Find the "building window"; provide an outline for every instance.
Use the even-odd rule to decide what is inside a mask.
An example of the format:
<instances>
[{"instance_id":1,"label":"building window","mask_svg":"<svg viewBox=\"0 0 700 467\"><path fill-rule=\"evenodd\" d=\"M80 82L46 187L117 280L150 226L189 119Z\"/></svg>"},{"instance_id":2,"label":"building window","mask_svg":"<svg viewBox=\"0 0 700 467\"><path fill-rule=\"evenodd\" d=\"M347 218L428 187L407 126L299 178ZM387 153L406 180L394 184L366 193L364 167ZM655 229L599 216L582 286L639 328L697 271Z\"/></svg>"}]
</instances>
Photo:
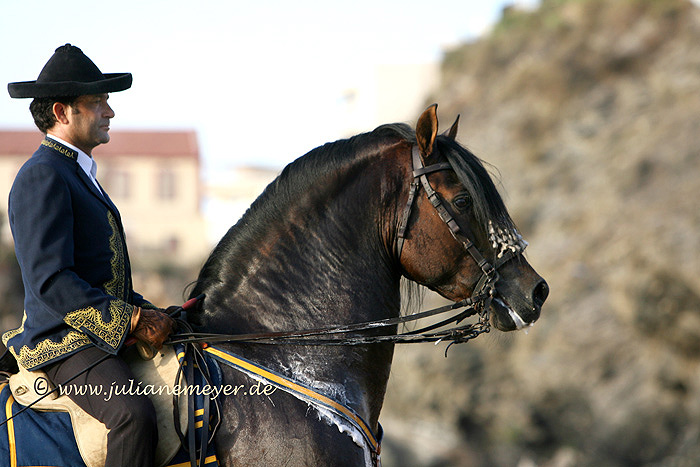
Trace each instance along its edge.
<instances>
[{"instance_id":1,"label":"building window","mask_svg":"<svg viewBox=\"0 0 700 467\"><path fill-rule=\"evenodd\" d=\"M175 199L176 195L176 179L175 175L171 170L167 169L163 169L158 173L157 190L157 195L158 199L163 200L171 200Z\"/></svg>"}]
</instances>

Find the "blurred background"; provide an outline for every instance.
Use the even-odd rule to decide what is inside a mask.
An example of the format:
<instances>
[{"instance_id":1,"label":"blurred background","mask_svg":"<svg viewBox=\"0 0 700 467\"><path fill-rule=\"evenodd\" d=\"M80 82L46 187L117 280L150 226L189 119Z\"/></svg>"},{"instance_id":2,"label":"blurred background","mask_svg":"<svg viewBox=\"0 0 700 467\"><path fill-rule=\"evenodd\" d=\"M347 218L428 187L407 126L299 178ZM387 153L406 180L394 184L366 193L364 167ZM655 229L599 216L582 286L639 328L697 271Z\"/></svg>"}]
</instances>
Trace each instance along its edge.
<instances>
[{"instance_id":1,"label":"blurred background","mask_svg":"<svg viewBox=\"0 0 700 467\"><path fill-rule=\"evenodd\" d=\"M527 257L552 289L540 319L528 334L493 332L449 351L428 344L398 347L381 421L386 433L382 456L385 466L696 466L700 460L700 38L700 7L691 0L548 0L526 2L484 1L354 1L340 7L327 2L198 2L196 7L179 1L127 2L109 7L78 1L65 6L40 2L4 5L0 23L0 77L3 82L33 80L56 47L68 41L80 47L105 72L133 72L134 88L109 98L117 114L112 125L112 142L96 150L99 177L123 213L139 291L160 305L181 302L185 285L193 279L209 249L285 164L318 145L395 121L413 123L426 106L437 101L443 129L461 114L459 141L490 164L514 219L530 244ZM28 103L5 96L0 99L0 182L4 200L17 169L42 138L31 126ZM2 328L13 327L22 308L21 283L3 218L0 276ZM428 295L425 307L441 303Z\"/></svg>"}]
</instances>

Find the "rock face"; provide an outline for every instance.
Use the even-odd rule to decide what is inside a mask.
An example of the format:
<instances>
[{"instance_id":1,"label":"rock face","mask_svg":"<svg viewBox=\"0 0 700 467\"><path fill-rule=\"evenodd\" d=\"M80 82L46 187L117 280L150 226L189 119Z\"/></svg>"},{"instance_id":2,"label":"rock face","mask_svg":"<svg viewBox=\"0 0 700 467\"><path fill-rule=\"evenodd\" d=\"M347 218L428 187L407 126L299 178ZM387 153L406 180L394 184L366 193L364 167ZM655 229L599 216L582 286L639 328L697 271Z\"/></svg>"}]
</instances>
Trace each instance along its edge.
<instances>
[{"instance_id":1,"label":"rock face","mask_svg":"<svg viewBox=\"0 0 700 467\"><path fill-rule=\"evenodd\" d=\"M497 169L508 208L529 244L527 259L549 282L551 292L540 319L528 334L493 332L467 344L453 347L445 359L442 350L429 345L398 348L383 416L386 435L384 465L545 466L692 466L700 462L700 9L687 0L545 0L536 11L507 10L491 35L447 53L442 68L442 84L429 101L438 102L444 128L461 113L459 141Z\"/></svg>"}]
</instances>

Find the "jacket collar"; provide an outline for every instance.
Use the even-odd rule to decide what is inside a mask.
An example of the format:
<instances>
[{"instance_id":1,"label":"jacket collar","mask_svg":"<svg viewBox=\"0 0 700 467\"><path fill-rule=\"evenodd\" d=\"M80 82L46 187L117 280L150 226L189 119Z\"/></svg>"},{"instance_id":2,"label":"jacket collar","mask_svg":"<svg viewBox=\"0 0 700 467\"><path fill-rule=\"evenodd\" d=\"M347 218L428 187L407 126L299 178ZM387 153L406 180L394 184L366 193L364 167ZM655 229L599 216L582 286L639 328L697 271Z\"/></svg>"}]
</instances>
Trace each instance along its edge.
<instances>
[{"instance_id":1,"label":"jacket collar","mask_svg":"<svg viewBox=\"0 0 700 467\"><path fill-rule=\"evenodd\" d=\"M76 162L78 157L78 151L69 147L65 144L51 136L47 135L41 143L41 145L49 148L63 155Z\"/></svg>"},{"instance_id":2,"label":"jacket collar","mask_svg":"<svg viewBox=\"0 0 700 467\"><path fill-rule=\"evenodd\" d=\"M95 187L102 193L104 192L99 186L96 179L97 165L93 158L80 149L75 146L56 136L47 133L46 138L52 140L66 148L72 150L77 153L75 160L83 171L88 177Z\"/></svg>"},{"instance_id":3,"label":"jacket collar","mask_svg":"<svg viewBox=\"0 0 700 467\"><path fill-rule=\"evenodd\" d=\"M96 196L119 218L119 213L117 209L102 187L93 182L86 171L79 162L80 155L83 155L89 159L91 158L74 146L67 143L59 138L52 135L47 135L45 139L42 141L41 145L49 148L75 162L76 164L76 172L78 176L91 192Z\"/></svg>"}]
</instances>

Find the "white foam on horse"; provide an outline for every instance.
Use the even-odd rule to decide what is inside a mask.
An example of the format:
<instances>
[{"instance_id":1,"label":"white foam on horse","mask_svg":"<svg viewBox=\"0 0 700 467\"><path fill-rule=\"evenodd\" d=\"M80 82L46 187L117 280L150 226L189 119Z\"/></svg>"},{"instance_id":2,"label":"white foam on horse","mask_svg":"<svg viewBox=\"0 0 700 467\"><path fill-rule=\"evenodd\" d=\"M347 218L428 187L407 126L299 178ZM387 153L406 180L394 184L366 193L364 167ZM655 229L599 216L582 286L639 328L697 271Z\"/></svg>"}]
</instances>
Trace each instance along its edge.
<instances>
[{"instance_id":1,"label":"white foam on horse","mask_svg":"<svg viewBox=\"0 0 700 467\"><path fill-rule=\"evenodd\" d=\"M332 426L335 425L339 432L345 434L351 438L353 442L363 450L365 459L365 466L372 466L371 453L369 445L358 428L343 418L338 416L334 413L318 405L309 403L309 406L314 408L317 412L320 420L324 421Z\"/></svg>"},{"instance_id":2,"label":"white foam on horse","mask_svg":"<svg viewBox=\"0 0 700 467\"><path fill-rule=\"evenodd\" d=\"M517 330L523 330L526 335L528 332L528 328L532 326L533 323L526 323L515 311L508 307L509 314L515 325Z\"/></svg>"},{"instance_id":3,"label":"white foam on horse","mask_svg":"<svg viewBox=\"0 0 700 467\"><path fill-rule=\"evenodd\" d=\"M365 459L365 466L372 466L371 453L369 445L361 433L360 429L343 418L336 415L336 414L322 406L305 399L301 399L307 403L308 407L315 410L319 420L337 428L339 432L348 435L354 443L363 450ZM248 373L251 378L267 384L268 380L253 373ZM298 378L301 373L297 373L295 377L299 381L307 378ZM330 385L325 385L329 387Z\"/></svg>"},{"instance_id":4,"label":"white foam on horse","mask_svg":"<svg viewBox=\"0 0 700 467\"><path fill-rule=\"evenodd\" d=\"M527 334L530 327L532 327L534 323L526 323L512 308L499 298L495 296L494 301L496 301L503 307L507 310L510 317L513 321L514 325L515 325L517 330L523 330L524 333Z\"/></svg>"},{"instance_id":5,"label":"white foam on horse","mask_svg":"<svg viewBox=\"0 0 700 467\"><path fill-rule=\"evenodd\" d=\"M325 381L318 375L314 374L314 364L305 363L302 359L290 362L290 365L285 367L285 373L291 375L292 379L314 389L319 392L341 404L345 405L349 404L346 387L342 384L334 382Z\"/></svg>"},{"instance_id":6,"label":"white foam on horse","mask_svg":"<svg viewBox=\"0 0 700 467\"><path fill-rule=\"evenodd\" d=\"M323 381L313 373L314 365L309 365L302 360L293 361L285 368L294 380L313 388L317 391L345 406L349 406L349 402L346 387L339 383ZM372 464L370 447L359 428L333 412L322 406L306 400L309 407L315 409L320 420L336 427L340 433L348 435L356 445L363 449L366 465L371 466Z\"/></svg>"},{"instance_id":7,"label":"white foam on horse","mask_svg":"<svg viewBox=\"0 0 700 467\"><path fill-rule=\"evenodd\" d=\"M507 231L497 226L489 219L488 226L489 240L492 246L497 253L497 258L501 258L509 250L515 253L522 253L528 245L520 233L515 229ZM499 298L494 298L498 303L506 309L517 330L522 330L527 334L529 328L534 323L526 323L512 308Z\"/></svg>"}]
</instances>

